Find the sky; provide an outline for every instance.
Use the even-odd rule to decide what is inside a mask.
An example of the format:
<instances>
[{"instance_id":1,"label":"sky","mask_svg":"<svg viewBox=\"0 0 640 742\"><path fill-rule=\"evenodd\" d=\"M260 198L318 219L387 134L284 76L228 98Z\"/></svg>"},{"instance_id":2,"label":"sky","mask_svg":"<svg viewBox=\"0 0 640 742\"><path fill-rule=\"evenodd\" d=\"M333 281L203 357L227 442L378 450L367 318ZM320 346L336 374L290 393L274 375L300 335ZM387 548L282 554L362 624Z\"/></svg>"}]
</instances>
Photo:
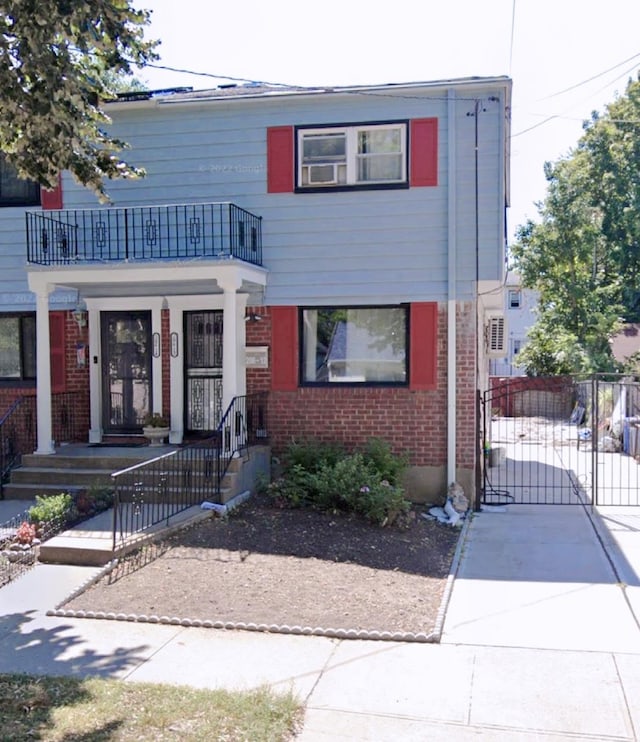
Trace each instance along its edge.
<instances>
[{"instance_id":1,"label":"sky","mask_svg":"<svg viewBox=\"0 0 640 742\"><path fill-rule=\"evenodd\" d=\"M299 0L133 0L132 6L152 10L152 23L145 36L161 40L159 65L211 75L193 75L146 67L138 76L152 89L181 86L205 89L239 79L302 86L369 84L428 81L462 77L507 75L513 79L511 165L511 204L508 215L508 235L511 242L518 226L538 216L536 204L544 199L546 186L543 163L566 156L582 134L582 122L624 92L628 80L640 71L640 2L634 0L395 0L388 8L381 2L353 0L323 0L318 6Z\"/></svg>"}]
</instances>

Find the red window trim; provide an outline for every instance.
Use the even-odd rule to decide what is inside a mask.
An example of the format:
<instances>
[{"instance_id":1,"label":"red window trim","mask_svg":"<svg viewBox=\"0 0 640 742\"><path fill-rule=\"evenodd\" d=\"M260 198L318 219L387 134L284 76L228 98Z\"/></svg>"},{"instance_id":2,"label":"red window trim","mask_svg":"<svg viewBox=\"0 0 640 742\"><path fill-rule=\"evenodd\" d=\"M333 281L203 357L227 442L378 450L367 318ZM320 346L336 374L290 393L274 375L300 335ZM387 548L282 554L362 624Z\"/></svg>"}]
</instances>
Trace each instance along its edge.
<instances>
[{"instance_id":1,"label":"red window trim","mask_svg":"<svg viewBox=\"0 0 640 742\"><path fill-rule=\"evenodd\" d=\"M292 126L281 126L267 128L267 192L272 193L293 192L294 188L294 130Z\"/></svg>"},{"instance_id":2,"label":"red window trim","mask_svg":"<svg viewBox=\"0 0 640 742\"><path fill-rule=\"evenodd\" d=\"M272 372L271 377L271 386L274 391L292 391L298 389L298 311L296 306L271 307L271 318L272 322L271 335Z\"/></svg>"},{"instance_id":3,"label":"red window trim","mask_svg":"<svg viewBox=\"0 0 640 742\"><path fill-rule=\"evenodd\" d=\"M414 119L410 121L410 187L426 187L438 185L438 118L425 118L423 119Z\"/></svg>"},{"instance_id":4,"label":"red window trim","mask_svg":"<svg viewBox=\"0 0 640 742\"><path fill-rule=\"evenodd\" d=\"M436 302L411 303L410 310L410 380L409 389L414 390L437 390L438 312L438 306Z\"/></svg>"},{"instance_id":5,"label":"red window trim","mask_svg":"<svg viewBox=\"0 0 640 742\"><path fill-rule=\"evenodd\" d=\"M41 187L40 191L41 197L41 205L43 210L59 210L63 208L63 202L62 181L59 173L57 181L57 186L50 190Z\"/></svg>"}]
</instances>

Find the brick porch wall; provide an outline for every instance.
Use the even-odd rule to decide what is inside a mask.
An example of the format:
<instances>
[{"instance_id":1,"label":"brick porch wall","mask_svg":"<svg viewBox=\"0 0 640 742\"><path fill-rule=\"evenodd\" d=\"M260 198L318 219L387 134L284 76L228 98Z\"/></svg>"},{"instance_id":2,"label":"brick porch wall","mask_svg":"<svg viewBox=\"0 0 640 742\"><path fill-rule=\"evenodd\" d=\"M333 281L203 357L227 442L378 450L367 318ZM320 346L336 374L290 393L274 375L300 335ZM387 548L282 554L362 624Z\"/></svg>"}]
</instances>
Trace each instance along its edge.
<instances>
[{"instance_id":1,"label":"brick porch wall","mask_svg":"<svg viewBox=\"0 0 640 742\"><path fill-rule=\"evenodd\" d=\"M88 345L88 328L79 328L70 311L65 311L65 318L65 384L64 393L71 402L68 406L72 412L77 439L81 441L87 441L90 424L89 395L89 366L88 347L84 351L84 366L80 363L79 356L83 352L78 348L78 344ZM0 418L19 397L36 397L36 388L34 383L17 383L16 386L0 388ZM53 424L55 437L56 425L55 418ZM54 418L56 404L54 399Z\"/></svg>"}]
</instances>

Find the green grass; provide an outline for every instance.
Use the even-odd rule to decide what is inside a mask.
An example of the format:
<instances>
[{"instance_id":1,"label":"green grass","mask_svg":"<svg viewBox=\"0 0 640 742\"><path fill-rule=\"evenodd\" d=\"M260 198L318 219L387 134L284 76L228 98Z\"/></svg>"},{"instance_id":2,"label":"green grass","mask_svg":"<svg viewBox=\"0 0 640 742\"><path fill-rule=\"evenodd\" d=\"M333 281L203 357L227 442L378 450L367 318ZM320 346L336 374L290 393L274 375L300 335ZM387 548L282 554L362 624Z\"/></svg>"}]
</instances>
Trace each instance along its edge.
<instances>
[{"instance_id":1,"label":"green grass","mask_svg":"<svg viewBox=\"0 0 640 742\"><path fill-rule=\"evenodd\" d=\"M7 742L26 740L54 742L164 742L169 740L177 742L283 742L292 738L303 713L301 706L292 694L277 694L265 688L242 692L213 691L161 684L138 683L96 678L42 677L0 673L0 741Z\"/></svg>"}]
</instances>

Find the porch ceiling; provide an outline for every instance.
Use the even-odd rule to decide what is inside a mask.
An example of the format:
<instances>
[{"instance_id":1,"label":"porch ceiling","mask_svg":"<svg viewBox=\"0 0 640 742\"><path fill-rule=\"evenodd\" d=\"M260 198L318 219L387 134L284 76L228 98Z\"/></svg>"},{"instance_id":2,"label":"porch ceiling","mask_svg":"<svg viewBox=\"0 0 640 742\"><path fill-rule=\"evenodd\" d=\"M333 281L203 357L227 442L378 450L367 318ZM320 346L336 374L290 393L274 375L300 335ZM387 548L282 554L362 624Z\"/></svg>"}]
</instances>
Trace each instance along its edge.
<instances>
[{"instance_id":1,"label":"porch ceiling","mask_svg":"<svg viewBox=\"0 0 640 742\"><path fill-rule=\"evenodd\" d=\"M219 260L181 262L153 262L82 266L76 265L51 267L27 266L29 288L36 293L62 288L77 290L82 297L90 298L107 297L185 295L222 293L224 285L234 285L242 292L253 292L261 290L266 284L268 271L262 267L231 259L223 262Z\"/></svg>"}]
</instances>

